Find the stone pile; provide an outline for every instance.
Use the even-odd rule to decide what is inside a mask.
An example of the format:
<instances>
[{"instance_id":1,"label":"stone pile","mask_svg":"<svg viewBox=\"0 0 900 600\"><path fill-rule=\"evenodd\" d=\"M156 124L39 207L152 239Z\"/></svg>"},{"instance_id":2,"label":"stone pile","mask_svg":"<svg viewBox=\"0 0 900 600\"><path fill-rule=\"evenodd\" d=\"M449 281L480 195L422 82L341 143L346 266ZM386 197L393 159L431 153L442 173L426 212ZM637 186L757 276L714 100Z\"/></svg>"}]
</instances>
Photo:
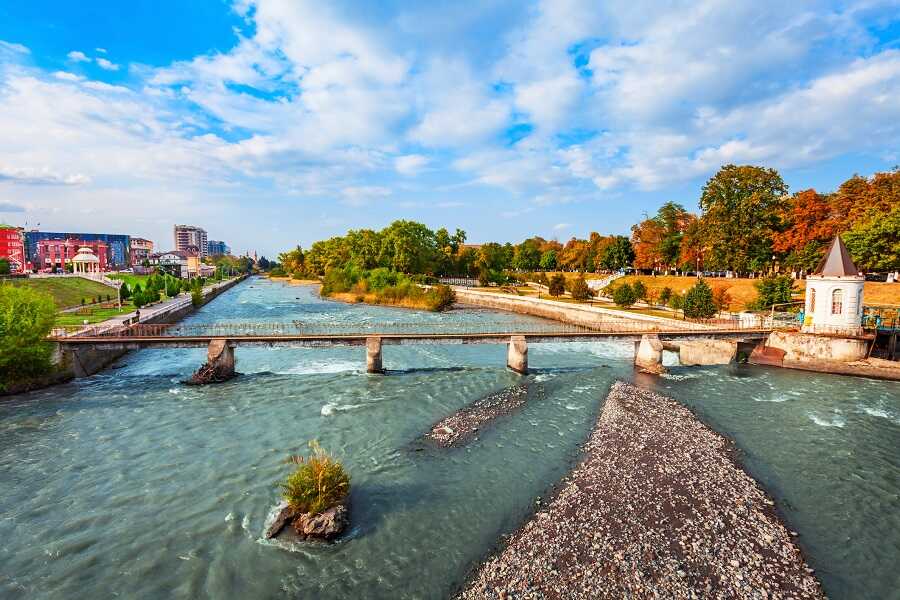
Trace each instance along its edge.
<instances>
[{"instance_id":1,"label":"stone pile","mask_svg":"<svg viewBox=\"0 0 900 600\"><path fill-rule=\"evenodd\" d=\"M789 533L776 516L771 498L733 461L730 443L701 423L690 411L673 400L620 382L613 385L595 429L584 447L583 460L562 483L558 495L508 540L503 549L480 565L458 597L465 600L487 598L577 599L582 598L720 598L725 599L824 598L823 592Z\"/></svg>"},{"instance_id":2,"label":"stone pile","mask_svg":"<svg viewBox=\"0 0 900 600\"><path fill-rule=\"evenodd\" d=\"M487 396L468 405L450 416L443 419L434 425L423 437L441 447L449 447L460 446L475 436L481 428L498 417L504 415L509 414L523 405L527 398L529 388L525 385L517 385Z\"/></svg>"},{"instance_id":3,"label":"stone pile","mask_svg":"<svg viewBox=\"0 0 900 600\"><path fill-rule=\"evenodd\" d=\"M290 523L298 539L311 539L330 540L341 534L349 524L349 511L346 502L330 508L318 514L304 513L299 513L290 507L286 502L282 501L276 508L275 518L264 533L266 539L275 538Z\"/></svg>"}]
</instances>

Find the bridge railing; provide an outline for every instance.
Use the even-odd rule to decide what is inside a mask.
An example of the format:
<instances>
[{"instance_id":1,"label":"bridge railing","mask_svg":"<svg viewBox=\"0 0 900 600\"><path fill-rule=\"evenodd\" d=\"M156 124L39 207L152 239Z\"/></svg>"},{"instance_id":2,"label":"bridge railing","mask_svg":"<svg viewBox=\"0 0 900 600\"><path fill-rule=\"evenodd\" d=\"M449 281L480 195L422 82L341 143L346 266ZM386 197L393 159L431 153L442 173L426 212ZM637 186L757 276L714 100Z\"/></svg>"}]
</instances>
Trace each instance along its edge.
<instances>
[{"instance_id":1,"label":"bridge railing","mask_svg":"<svg viewBox=\"0 0 900 600\"><path fill-rule=\"evenodd\" d=\"M665 331L694 332L737 332L776 328L782 324L744 321L737 319L715 319L700 321L680 321L678 327L666 327L665 323L601 317L585 325L569 324L550 321L543 322L487 321L462 323L444 320L437 322L380 322L358 323L308 322L295 321L288 323L264 322L234 322L191 324L124 324L120 326L84 326L54 329L50 337L54 339L77 337L100 338L138 338L221 337L225 338L260 337L346 336L350 337L404 335L506 335L523 334L541 335L587 333L630 333L639 334Z\"/></svg>"}]
</instances>

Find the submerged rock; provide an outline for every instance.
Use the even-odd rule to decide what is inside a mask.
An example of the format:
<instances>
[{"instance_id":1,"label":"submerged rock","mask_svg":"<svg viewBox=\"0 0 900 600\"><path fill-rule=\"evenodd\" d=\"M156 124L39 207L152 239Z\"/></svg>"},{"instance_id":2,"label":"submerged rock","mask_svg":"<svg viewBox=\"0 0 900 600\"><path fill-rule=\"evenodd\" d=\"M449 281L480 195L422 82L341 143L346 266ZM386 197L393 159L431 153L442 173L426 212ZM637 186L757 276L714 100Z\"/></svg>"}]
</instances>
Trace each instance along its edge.
<instances>
[{"instance_id":1,"label":"submerged rock","mask_svg":"<svg viewBox=\"0 0 900 600\"><path fill-rule=\"evenodd\" d=\"M309 538L316 538L329 540L339 535L349 525L349 512L345 504L340 504L315 515L307 513L299 515L293 522L293 527L298 534Z\"/></svg>"},{"instance_id":2,"label":"submerged rock","mask_svg":"<svg viewBox=\"0 0 900 600\"><path fill-rule=\"evenodd\" d=\"M272 539L280 533L287 523L296 517L296 513L284 500L277 505L276 509L277 513L274 520L270 526L269 526L264 535L266 539Z\"/></svg>"}]
</instances>

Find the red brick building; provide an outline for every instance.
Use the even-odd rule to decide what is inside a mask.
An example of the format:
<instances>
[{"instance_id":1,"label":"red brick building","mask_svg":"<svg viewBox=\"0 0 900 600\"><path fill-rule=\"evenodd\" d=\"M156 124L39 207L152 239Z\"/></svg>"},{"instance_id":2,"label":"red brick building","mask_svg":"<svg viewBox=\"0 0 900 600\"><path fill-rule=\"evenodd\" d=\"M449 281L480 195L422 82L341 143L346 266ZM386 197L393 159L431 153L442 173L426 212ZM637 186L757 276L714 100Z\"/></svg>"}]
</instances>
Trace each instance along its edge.
<instances>
[{"instance_id":1,"label":"red brick building","mask_svg":"<svg viewBox=\"0 0 900 600\"><path fill-rule=\"evenodd\" d=\"M107 271L108 245L103 241L90 241L75 239L67 239L65 240L39 240L38 245L38 259L37 268L42 271L65 270L65 266L71 263L71 259L75 257L81 247L90 248L99 259L99 271Z\"/></svg>"},{"instance_id":2,"label":"red brick building","mask_svg":"<svg viewBox=\"0 0 900 600\"><path fill-rule=\"evenodd\" d=\"M21 273L27 269L24 239L21 228L0 224L0 258L5 259L10 262L11 273Z\"/></svg>"}]
</instances>

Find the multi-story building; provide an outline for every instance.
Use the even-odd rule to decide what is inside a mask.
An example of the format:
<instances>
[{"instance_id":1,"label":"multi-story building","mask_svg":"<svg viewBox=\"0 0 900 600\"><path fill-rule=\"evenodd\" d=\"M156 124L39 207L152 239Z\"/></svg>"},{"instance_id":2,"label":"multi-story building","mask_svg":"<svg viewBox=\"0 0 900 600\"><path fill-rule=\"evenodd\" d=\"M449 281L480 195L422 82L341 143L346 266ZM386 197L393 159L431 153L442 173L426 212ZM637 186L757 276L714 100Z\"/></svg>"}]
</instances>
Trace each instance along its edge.
<instances>
[{"instance_id":1,"label":"multi-story building","mask_svg":"<svg viewBox=\"0 0 900 600\"><path fill-rule=\"evenodd\" d=\"M188 225L174 225L174 232L175 249L178 251L183 251L190 247L195 247L199 250L201 258L208 256L208 240L206 230L199 227Z\"/></svg>"},{"instance_id":2,"label":"multi-story building","mask_svg":"<svg viewBox=\"0 0 900 600\"><path fill-rule=\"evenodd\" d=\"M64 240L43 239L38 241L37 245L38 255L35 265L41 271L65 271L67 265L71 265L80 248L85 247L90 249L99 260L98 265L99 271L106 271L109 267L108 259L109 249L106 242L95 240L86 240L69 238Z\"/></svg>"},{"instance_id":3,"label":"multi-story building","mask_svg":"<svg viewBox=\"0 0 900 600\"><path fill-rule=\"evenodd\" d=\"M158 270L168 273L177 277L186 278L196 277L201 274L201 258L198 250L195 246L191 246L183 250L178 250L151 254L148 259L151 265L158 268Z\"/></svg>"},{"instance_id":4,"label":"multi-story building","mask_svg":"<svg viewBox=\"0 0 900 600\"><path fill-rule=\"evenodd\" d=\"M26 255L24 238L22 232L22 228L16 227L10 225L0 224L0 259L4 259L8 261L10 265L10 269L12 273L20 273L26 270L28 261Z\"/></svg>"},{"instance_id":5,"label":"multi-story building","mask_svg":"<svg viewBox=\"0 0 900 600\"><path fill-rule=\"evenodd\" d=\"M130 235L66 232L46 232L33 230L25 232L26 257L37 265L39 264L39 251L38 244L42 240L64 241L70 239L85 242L104 242L106 246L106 253L105 260L108 267L112 269L127 268L130 264Z\"/></svg>"},{"instance_id":6,"label":"multi-story building","mask_svg":"<svg viewBox=\"0 0 900 600\"><path fill-rule=\"evenodd\" d=\"M208 255L212 256L215 255L230 255L231 251L230 247L223 241L209 240L207 244L208 248Z\"/></svg>"},{"instance_id":7,"label":"multi-story building","mask_svg":"<svg viewBox=\"0 0 900 600\"><path fill-rule=\"evenodd\" d=\"M130 254L131 266L138 266L143 265L144 261L149 260L150 255L153 254L154 246L153 242L142 238L132 237L130 241Z\"/></svg>"}]
</instances>

